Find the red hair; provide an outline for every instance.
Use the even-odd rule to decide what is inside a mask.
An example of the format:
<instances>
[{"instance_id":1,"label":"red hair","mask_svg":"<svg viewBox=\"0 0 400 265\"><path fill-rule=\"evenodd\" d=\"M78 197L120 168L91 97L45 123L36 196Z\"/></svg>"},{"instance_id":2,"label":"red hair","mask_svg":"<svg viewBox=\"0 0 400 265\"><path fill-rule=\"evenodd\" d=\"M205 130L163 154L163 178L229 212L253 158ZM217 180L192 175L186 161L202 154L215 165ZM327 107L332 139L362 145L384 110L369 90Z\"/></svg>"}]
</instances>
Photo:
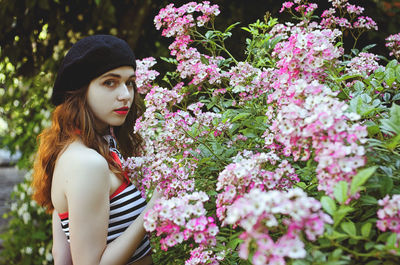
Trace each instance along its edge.
<instances>
[{"instance_id":1,"label":"red hair","mask_svg":"<svg viewBox=\"0 0 400 265\"><path fill-rule=\"evenodd\" d=\"M87 86L76 91L70 92L69 96L64 103L56 107L52 115L52 125L41 133L38 137L39 146L34 165L33 181L32 182L33 194L32 198L40 205L45 207L48 212L52 212L54 208L51 199L51 194L52 178L56 161L61 151L69 144L79 137L86 146L95 150L107 160L111 171L123 180L123 172L119 165L114 161L109 151L108 145L101 135L96 129L94 123L95 118L92 112L86 103L87 93ZM131 108L123 125L115 128L116 139L120 146L120 151L124 157L135 155L139 153L142 147L142 138L137 134L133 134L133 127L136 120L142 113L142 104L135 88L134 104Z\"/></svg>"}]
</instances>

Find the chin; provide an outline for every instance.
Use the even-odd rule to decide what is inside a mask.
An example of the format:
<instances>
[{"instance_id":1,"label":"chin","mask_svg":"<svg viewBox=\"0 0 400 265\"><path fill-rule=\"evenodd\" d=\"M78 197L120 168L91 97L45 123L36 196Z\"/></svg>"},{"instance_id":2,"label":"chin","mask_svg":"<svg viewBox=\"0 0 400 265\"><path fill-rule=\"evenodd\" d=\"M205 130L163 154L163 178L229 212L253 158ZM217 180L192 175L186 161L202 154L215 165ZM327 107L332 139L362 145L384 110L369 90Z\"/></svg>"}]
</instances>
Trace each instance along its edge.
<instances>
[{"instance_id":1,"label":"chin","mask_svg":"<svg viewBox=\"0 0 400 265\"><path fill-rule=\"evenodd\" d=\"M120 126L124 124L125 120L125 119L118 121L114 121L109 124L111 126Z\"/></svg>"}]
</instances>

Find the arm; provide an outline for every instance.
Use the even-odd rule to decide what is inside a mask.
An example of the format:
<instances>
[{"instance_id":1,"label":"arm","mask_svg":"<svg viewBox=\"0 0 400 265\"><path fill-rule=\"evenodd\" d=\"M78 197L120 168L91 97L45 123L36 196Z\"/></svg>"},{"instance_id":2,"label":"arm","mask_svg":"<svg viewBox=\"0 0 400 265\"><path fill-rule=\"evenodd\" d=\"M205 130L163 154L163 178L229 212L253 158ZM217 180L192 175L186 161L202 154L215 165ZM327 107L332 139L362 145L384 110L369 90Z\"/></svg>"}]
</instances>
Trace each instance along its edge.
<instances>
[{"instance_id":1,"label":"arm","mask_svg":"<svg viewBox=\"0 0 400 265\"><path fill-rule=\"evenodd\" d=\"M127 261L138 247L145 234L143 226L143 217L146 210L129 226L125 232L111 243L107 245L106 242L109 217L109 200L110 184L109 169L107 163L103 157L96 153L94 154L83 154L72 156L67 159L68 163L72 163L64 169L68 171L68 177L66 181L65 192L68 204L70 232L70 242L72 258L75 265L88 264L126 264ZM149 209L154 204L152 199L146 209Z\"/></svg>"},{"instance_id":2,"label":"arm","mask_svg":"<svg viewBox=\"0 0 400 265\"><path fill-rule=\"evenodd\" d=\"M64 232L61 228L61 223L57 213L54 209L52 216L52 228L53 240L52 253L55 265L72 265L72 260L70 250L70 246L67 240L67 238Z\"/></svg>"}]
</instances>

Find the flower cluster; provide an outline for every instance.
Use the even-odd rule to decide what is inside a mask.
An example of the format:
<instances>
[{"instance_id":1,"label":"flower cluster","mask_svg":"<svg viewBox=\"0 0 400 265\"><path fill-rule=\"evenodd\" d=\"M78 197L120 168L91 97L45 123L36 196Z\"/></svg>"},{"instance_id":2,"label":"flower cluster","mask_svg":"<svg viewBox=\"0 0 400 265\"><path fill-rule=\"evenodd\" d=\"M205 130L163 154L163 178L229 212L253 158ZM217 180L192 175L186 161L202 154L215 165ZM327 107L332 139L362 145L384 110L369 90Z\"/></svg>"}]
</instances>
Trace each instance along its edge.
<instances>
[{"instance_id":1,"label":"flower cluster","mask_svg":"<svg viewBox=\"0 0 400 265\"><path fill-rule=\"evenodd\" d=\"M276 67L278 68L277 76L279 76L279 80L273 85L276 90L276 93L271 95L271 97L281 92L281 86L283 86L291 79L301 78L309 81L317 79L318 80L322 80L326 75L323 69L324 64L328 62L334 65L339 57L343 54L343 49L334 46L335 41L341 34L340 30L320 29L310 30L300 27L294 26L292 27L286 27L284 32L291 32L291 35L286 37L286 41L283 41L277 44L272 54L273 57L277 59ZM282 34L280 31L278 35Z\"/></svg>"},{"instance_id":2,"label":"flower cluster","mask_svg":"<svg viewBox=\"0 0 400 265\"><path fill-rule=\"evenodd\" d=\"M206 217L206 212L203 203L209 200L209 197L203 192L194 192L190 194L186 194L181 197L176 197L169 199L158 200L153 208L146 213L144 219L144 228L149 232L156 231L157 236L161 236L162 237L160 241L162 249L165 250L176 245L192 238L197 245L205 247L216 245L216 235L218 234L219 230L212 217Z\"/></svg>"},{"instance_id":3,"label":"flower cluster","mask_svg":"<svg viewBox=\"0 0 400 265\"><path fill-rule=\"evenodd\" d=\"M190 251L190 255L191 255L189 259L185 261L185 265L202 265L204 264L217 265L220 263L217 261L221 260L221 258L213 253L213 251L204 247L204 245L202 245Z\"/></svg>"},{"instance_id":4,"label":"flower cluster","mask_svg":"<svg viewBox=\"0 0 400 265\"><path fill-rule=\"evenodd\" d=\"M159 14L155 17L154 21L155 25L158 30L163 26L166 28L162 31L162 35L167 37L178 36L186 35L188 30L196 25L198 26L202 26L208 22L212 16L218 15L220 13L219 9L217 5L210 5L210 2L206 1L201 3L191 2L186 4L178 8L174 7L174 4L170 4L164 8L160 10ZM202 15L194 19L193 14L193 13L197 12L202 13Z\"/></svg>"},{"instance_id":5,"label":"flower cluster","mask_svg":"<svg viewBox=\"0 0 400 265\"><path fill-rule=\"evenodd\" d=\"M161 10L159 14L156 16L154 21L157 29L164 27L162 35L168 37L175 37L174 42L168 47L171 51L171 55L175 56L178 61L177 72L180 73L181 78L187 78L192 77L193 79L189 84L198 85L207 78L209 83L220 83L221 73L218 64L224 58L220 57L212 57L202 54L195 47L189 47L189 44L193 41L189 31L196 26L202 27L220 12L217 5L211 5L208 1L200 3L191 2L182 6L177 8L172 4ZM194 17L195 13L203 14L198 16Z\"/></svg>"},{"instance_id":6,"label":"flower cluster","mask_svg":"<svg viewBox=\"0 0 400 265\"><path fill-rule=\"evenodd\" d=\"M226 209L235 201L251 190L255 188L262 190L270 190L275 189L279 190L291 188L293 184L298 182L299 180L294 170L287 160L280 161L279 157L272 152L268 153L260 153L254 154L249 151L245 151L239 154L233 159L233 163L229 164L218 176L217 191L223 190L218 195L216 202L218 218L224 223L226 216ZM270 170L263 169L267 165L275 165L275 169Z\"/></svg>"},{"instance_id":7,"label":"flower cluster","mask_svg":"<svg viewBox=\"0 0 400 265\"><path fill-rule=\"evenodd\" d=\"M316 27L312 30L307 30L296 26L276 27L280 29L275 33L285 37L285 41L280 42L275 48L273 55L277 60L277 69L269 73L271 83L268 95L268 103L273 103L276 107L266 113L272 125L264 132L265 147L274 150L281 151L283 155L293 157L295 161L300 160L305 161L312 159L318 162L316 174L319 180L319 189L323 190L332 196L333 188L338 181L343 180L350 182L357 169L365 164L364 149L361 144L365 143L367 134L366 128L355 123L351 125L347 122L357 120L358 114L346 113L347 104L336 98L338 92L334 92L327 86L323 84L326 78L325 67L336 67L340 62L339 58L344 51L335 46L335 41L341 34L339 30L322 29ZM287 29L291 27L291 35ZM367 69L375 67L369 65Z\"/></svg>"},{"instance_id":8,"label":"flower cluster","mask_svg":"<svg viewBox=\"0 0 400 265\"><path fill-rule=\"evenodd\" d=\"M239 237L245 241L240 245L239 256L244 259L249 259L249 250L255 246L255 250L252 260L253 264L285 264L285 257L294 258L304 258L306 254L303 243L300 238L303 230L307 239L312 241L324 233L324 224L332 222L331 218L321 210L321 204L316 199L308 197L305 192L298 188L285 191L279 191L275 190L266 192L259 189L254 189L237 200L230 206L228 206L227 211L226 223L241 227L246 231ZM286 227L286 234L274 241L268 232L281 225Z\"/></svg>"},{"instance_id":9,"label":"flower cluster","mask_svg":"<svg viewBox=\"0 0 400 265\"><path fill-rule=\"evenodd\" d=\"M286 98L279 108L271 126L264 132L266 147L282 150L284 155L293 157L295 161L299 159L305 161L313 157L318 163L316 174L319 180L319 189L324 191L331 195L335 184L339 181L344 180L350 183L358 168L365 164L364 148L361 144L366 142L367 131L365 127L357 124L348 125L350 119L356 120L359 115L345 112L348 106L334 97L337 93L332 91L326 86L316 81L309 83L304 80L300 79L289 85L285 93Z\"/></svg>"},{"instance_id":10,"label":"flower cluster","mask_svg":"<svg viewBox=\"0 0 400 265\"><path fill-rule=\"evenodd\" d=\"M136 73L136 84L138 92L138 93L142 94L146 94L152 87L152 83L156 78L159 74L158 72L154 70L150 70L150 68L156 64L156 60L152 57L147 57L149 58L144 58L140 60L136 60L136 66L137 64Z\"/></svg>"},{"instance_id":11,"label":"flower cluster","mask_svg":"<svg viewBox=\"0 0 400 265\"><path fill-rule=\"evenodd\" d=\"M396 34L393 34L386 38L386 46L390 51L390 55L396 57L396 58L400 58L400 33Z\"/></svg>"},{"instance_id":12,"label":"flower cluster","mask_svg":"<svg viewBox=\"0 0 400 265\"><path fill-rule=\"evenodd\" d=\"M378 204L384 208L378 210L377 215L380 220L377 221L377 227L382 231L389 230L397 234L399 241L400 239L400 194L394 194L391 199L387 194L383 199L378 201Z\"/></svg>"},{"instance_id":13,"label":"flower cluster","mask_svg":"<svg viewBox=\"0 0 400 265\"><path fill-rule=\"evenodd\" d=\"M320 24L324 27L328 28L332 28L337 26L343 29L356 29L361 31L368 30L378 30L376 22L367 16L360 16L364 11L363 7L358 6L348 3L348 0L331 0L333 8L328 8L330 9L324 11L321 16L322 20ZM335 16L337 9L339 12L339 16Z\"/></svg>"},{"instance_id":14,"label":"flower cluster","mask_svg":"<svg viewBox=\"0 0 400 265\"><path fill-rule=\"evenodd\" d=\"M379 59L377 55L371 53L361 52L356 57L352 58L350 62L346 65L346 72L350 75L368 75L377 70L380 66L378 62Z\"/></svg>"},{"instance_id":15,"label":"flower cluster","mask_svg":"<svg viewBox=\"0 0 400 265\"><path fill-rule=\"evenodd\" d=\"M263 75L262 77L263 72L258 68L253 67L253 66L246 62L239 62L237 66L232 67L228 72L223 73L223 76L229 80L229 86L232 87L232 92L237 93L240 98L239 104L241 104L245 101L253 99L259 97L263 92L263 82L262 84Z\"/></svg>"}]
</instances>

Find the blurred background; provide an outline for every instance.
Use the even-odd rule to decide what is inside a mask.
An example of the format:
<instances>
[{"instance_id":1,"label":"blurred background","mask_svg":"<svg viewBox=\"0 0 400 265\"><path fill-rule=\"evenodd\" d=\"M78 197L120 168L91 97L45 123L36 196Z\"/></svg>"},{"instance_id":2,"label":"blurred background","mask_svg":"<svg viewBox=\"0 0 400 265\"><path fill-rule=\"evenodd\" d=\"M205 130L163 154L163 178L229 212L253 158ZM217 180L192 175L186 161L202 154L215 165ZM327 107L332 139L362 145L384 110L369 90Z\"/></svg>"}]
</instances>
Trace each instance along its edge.
<instances>
[{"instance_id":1,"label":"blurred background","mask_svg":"<svg viewBox=\"0 0 400 265\"><path fill-rule=\"evenodd\" d=\"M0 0L0 177L0 214L7 212L12 202L10 195L14 185L23 181L23 176L31 168L36 146L36 136L45 127L49 125L49 118L52 107L49 102L53 81L62 57L72 44L84 36L95 34L111 34L125 39L132 47L138 58L169 56L168 47L172 40L161 36L161 32L155 29L153 20L161 8L172 2L177 7L190 1L110 0L90 0L86 1L74 0ZM290 16L279 12L283 1L265 0L215 0L210 3L220 5L221 14L216 18L216 26L222 30L236 22L241 22L233 31L233 37L227 43L227 47L238 60L244 58L243 50L248 33L239 28L262 19L267 12L281 21L290 20ZM370 44L377 44L369 51L377 54L389 56L385 44L385 37L400 32L400 0L364 0L348 2L365 8L364 14L370 17L377 22L379 30L365 33L358 42L357 48L361 49ZM9 232L10 226L6 223L13 217L6 214L0 223L2 233ZM319 0L319 13L330 6L328 0ZM154 68L163 74L169 67L158 59L160 63ZM3 247L4 238L0 243L0 252Z\"/></svg>"}]
</instances>

